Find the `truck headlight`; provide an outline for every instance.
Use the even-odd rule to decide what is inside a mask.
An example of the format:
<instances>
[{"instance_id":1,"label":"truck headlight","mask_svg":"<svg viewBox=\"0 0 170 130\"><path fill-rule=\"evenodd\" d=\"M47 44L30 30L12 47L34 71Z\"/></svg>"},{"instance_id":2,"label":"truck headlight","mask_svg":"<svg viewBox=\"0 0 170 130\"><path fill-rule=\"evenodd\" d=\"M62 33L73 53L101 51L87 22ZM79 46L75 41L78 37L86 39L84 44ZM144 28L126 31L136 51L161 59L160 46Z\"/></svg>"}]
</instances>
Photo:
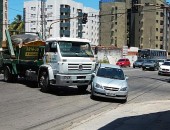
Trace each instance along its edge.
<instances>
[{"instance_id":1,"label":"truck headlight","mask_svg":"<svg viewBox=\"0 0 170 130\"><path fill-rule=\"evenodd\" d=\"M64 79L70 79L72 77L68 76L64 76Z\"/></svg>"}]
</instances>

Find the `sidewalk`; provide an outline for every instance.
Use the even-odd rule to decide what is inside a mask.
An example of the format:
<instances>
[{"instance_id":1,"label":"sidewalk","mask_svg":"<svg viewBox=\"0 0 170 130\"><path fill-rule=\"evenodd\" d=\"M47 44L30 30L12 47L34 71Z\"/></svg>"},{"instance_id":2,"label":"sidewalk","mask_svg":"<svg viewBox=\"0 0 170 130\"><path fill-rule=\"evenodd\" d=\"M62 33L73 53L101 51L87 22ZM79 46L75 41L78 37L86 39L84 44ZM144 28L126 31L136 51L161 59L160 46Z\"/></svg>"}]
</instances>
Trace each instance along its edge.
<instances>
[{"instance_id":1,"label":"sidewalk","mask_svg":"<svg viewBox=\"0 0 170 130\"><path fill-rule=\"evenodd\" d=\"M72 126L67 129L70 130L98 130L96 129L103 130L169 130L170 128L170 100L161 100L163 101L159 101L140 103L132 103L128 104L128 103L120 105L119 107L110 111L103 113L99 115L95 115L91 117L88 118L88 119L78 123L79 124L73 124Z\"/></svg>"}]
</instances>

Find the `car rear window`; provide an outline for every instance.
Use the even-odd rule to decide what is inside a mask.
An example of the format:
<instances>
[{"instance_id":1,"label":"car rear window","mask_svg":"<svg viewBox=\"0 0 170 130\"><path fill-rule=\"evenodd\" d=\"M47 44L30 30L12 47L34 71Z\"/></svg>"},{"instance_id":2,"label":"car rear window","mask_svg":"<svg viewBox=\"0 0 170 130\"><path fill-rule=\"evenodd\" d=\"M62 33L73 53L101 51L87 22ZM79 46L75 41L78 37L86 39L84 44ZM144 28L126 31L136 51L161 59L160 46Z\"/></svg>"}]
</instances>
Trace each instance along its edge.
<instances>
[{"instance_id":1,"label":"car rear window","mask_svg":"<svg viewBox=\"0 0 170 130\"><path fill-rule=\"evenodd\" d=\"M125 61L125 59L120 59L117 61Z\"/></svg>"}]
</instances>

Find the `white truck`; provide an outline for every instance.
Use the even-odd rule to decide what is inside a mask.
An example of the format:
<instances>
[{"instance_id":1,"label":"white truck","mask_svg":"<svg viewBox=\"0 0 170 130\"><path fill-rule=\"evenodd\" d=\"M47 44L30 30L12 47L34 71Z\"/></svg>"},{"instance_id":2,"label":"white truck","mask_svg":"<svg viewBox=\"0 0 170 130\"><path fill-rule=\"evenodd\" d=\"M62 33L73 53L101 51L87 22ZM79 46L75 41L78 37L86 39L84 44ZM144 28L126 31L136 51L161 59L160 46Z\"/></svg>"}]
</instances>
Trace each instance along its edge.
<instances>
[{"instance_id":1,"label":"white truck","mask_svg":"<svg viewBox=\"0 0 170 130\"><path fill-rule=\"evenodd\" d=\"M90 41L86 39L72 38L60 37L56 37L58 38L50 38L46 40L45 50L44 59L44 63L39 67L38 76L38 85L41 89L44 92L48 92L50 88L50 85L63 86L77 86L79 91L82 92L86 91L86 90L88 86L91 82L92 77L92 73L94 72L96 65L96 61L90 45Z\"/></svg>"}]
</instances>

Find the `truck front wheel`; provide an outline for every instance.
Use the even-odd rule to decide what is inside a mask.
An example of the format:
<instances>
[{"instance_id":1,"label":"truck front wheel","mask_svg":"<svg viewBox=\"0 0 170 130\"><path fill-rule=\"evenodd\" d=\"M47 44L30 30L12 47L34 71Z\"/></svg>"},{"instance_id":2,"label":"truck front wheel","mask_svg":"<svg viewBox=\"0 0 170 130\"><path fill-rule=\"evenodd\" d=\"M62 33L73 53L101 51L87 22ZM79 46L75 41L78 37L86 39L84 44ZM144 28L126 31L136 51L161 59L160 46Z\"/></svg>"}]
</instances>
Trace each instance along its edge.
<instances>
[{"instance_id":1,"label":"truck front wheel","mask_svg":"<svg viewBox=\"0 0 170 130\"><path fill-rule=\"evenodd\" d=\"M40 71L38 78L38 87L40 87L42 92L49 92L50 88L50 84L48 74L48 72L44 70Z\"/></svg>"},{"instance_id":2,"label":"truck front wheel","mask_svg":"<svg viewBox=\"0 0 170 130\"><path fill-rule=\"evenodd\" d=\"M78 91L82 93L83 92L85 92L88 87L88 85L79 85L81 86L76 86L78 87Z\"/></svg>"}]
</instances>

